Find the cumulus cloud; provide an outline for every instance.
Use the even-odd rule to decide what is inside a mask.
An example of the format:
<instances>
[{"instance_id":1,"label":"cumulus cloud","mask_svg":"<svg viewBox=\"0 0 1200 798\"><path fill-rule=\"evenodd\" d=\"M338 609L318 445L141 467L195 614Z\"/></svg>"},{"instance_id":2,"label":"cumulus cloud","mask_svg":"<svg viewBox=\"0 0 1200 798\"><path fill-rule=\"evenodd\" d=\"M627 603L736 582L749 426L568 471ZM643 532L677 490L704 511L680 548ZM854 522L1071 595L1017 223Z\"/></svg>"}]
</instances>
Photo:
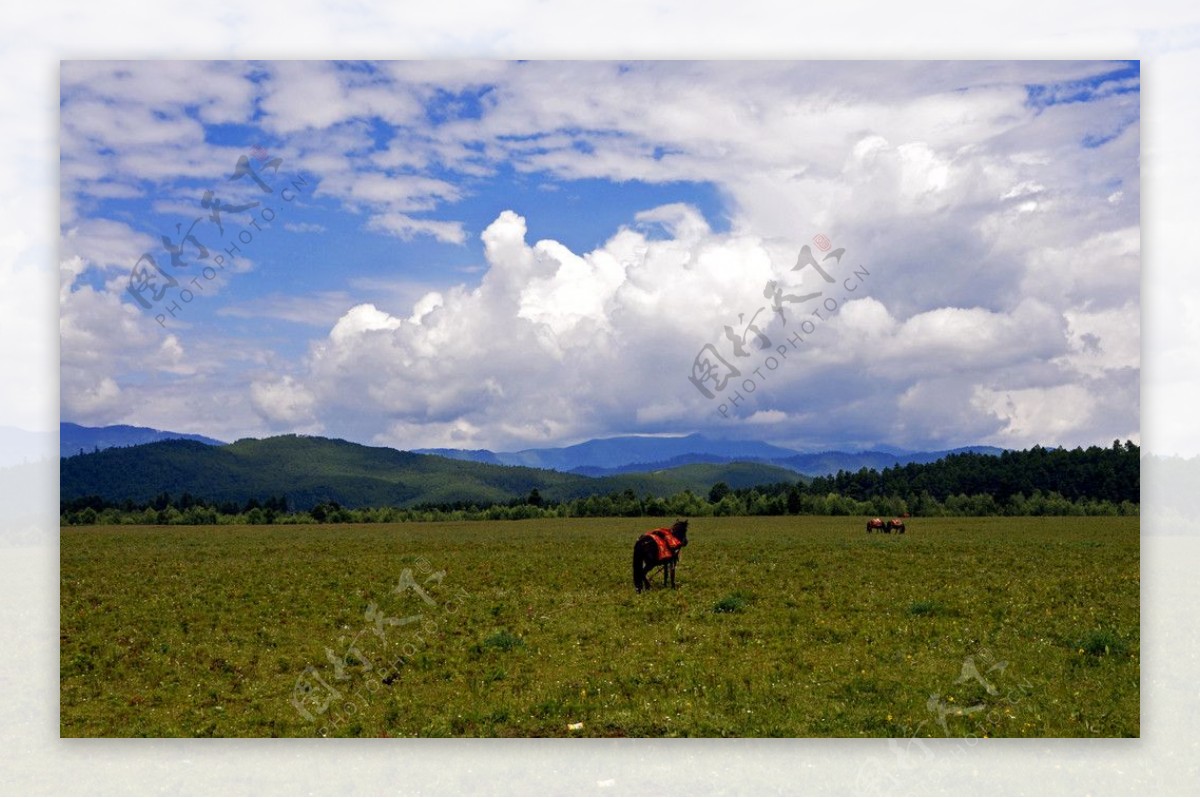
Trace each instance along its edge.
<instances>
[{"instance_id":1,"label":"cumulus cloud","mask_svg":"<svg viewBox=\"0 0 1200 798\"><path fill-rule=\"evenodd\" d=\"M158 341L141 316L129 305L121 302L115 295L86 286L66 293L60 300L60 379L63 418L85 418L122 417L126 410L119 375L141 368L141 358L155 363L162 356L171 366L179 362L179 353L166 341Z\"/></svg>"},{"instance_id":2,"label":"cumulus cloud","mask_svg":"<svg viewBox=\"0 0 1200 798\"><path fill-rule=\"evenodd\" d=\"M694 210L675 208L664 211L686 237L654 241L633 230L622 230L602 248L579 256L555 240L527 243L525 219L511 211L502 213L482 234L489 268L477 288L458 286L422 297L408 318L394 317L369 304L352 307L311 350L306 379L323 405L351 408L368 418L380 413L443 425L442 434L492 434L500 426L513 438L598 433L611 421L635 425L658 400L681 395L689 349L711 331L712 314L690 306L688 298L703 294L720 311L754 291L739 283L733 297L713 292L712 274L727 278L730 264L754 264L756 259L743 257L753 244L711 235ZM663 359L673 363L677 376L673 381L663 374ZM761 275L769 274L769 257L759 252ZM677 341L673 352L662 351L664 339ZM588 407L595 402L606 408L598 414ZM575 394L586 390L586 403Z\"/></svg>"},{"instance_id":3,"label":"cumulus cloud","mask_svg":"<svg viewBox=\"0 0 1200 798\"><path fill-rule=\"evenodd\" d=\"M320 425L313 422L314 396L303 386L298 384L289 376L277 380L253 382L250 387L251 402L255 410L263 416L271 426L298 432L315 432L320 430Z\"/></svg>"},{"instance_id":4,"label":"cumulus cloud","mask_svg":"<svg viewBox=\"0 0 1200 798\"><path fill-rule=\"evenodd\" d=\"M742 337L748 311L768 309L762 290L768 280L794 281L791 258L781 259L758 237L713 233L694 209L672 205L638 215L636 223L664 222L672 237L652 238L630 226L597 249L580 255L552 239L528 243L525 219L506 210L483 233L488 268L478 288L459 286L422 297L408 317L393 316L368 303L351 308L311 350L304 371L296 377L312 390L312 409L330 418L401 418L373 436L377 442L409 447L511 445L624 431L685 431L721 422L715 402L705 399L687 379L697 349L712 342L736 363L725 327ZM1032 297L1000 312L979 307L939 308L898 320L878 297L848 301L806 346L788 347L788 337L800 333L796 316L790 328L768 313L756 317L772 347L761 351L753 336L745 337L750 366L784 345L787 363L773 370L741 414L748 424L794 438L821 438L813 423L823 419L832 437L853 426L863 445L876 441L961 443L961 436L1010 444L1087 429L1091 413L1072 410L1071 422L1052 417L1074 393L1027 383L1065 379L1054 358L1071 367L1085 329L1095 329L1097 318L1071 317ZM847 368L863 378L858 386L836 382Z\"/></svg>"},{"instance_id":5,"label":"cumulus cloud","mask_svg":"<svg viewBox=\"0 0 1200 798\"><path fill-rule=\"evenodd\" d=\"M1061 357L1061 362L1074 372L1089 378L1100 377L1118 370L1138 370L1141 354L1140 307L1132 301L1120 307L1097 310L1072 309L1063 312L1067 325L1069 352Z\"/></svg>"},{"instance_id":6,"label":"cumulus cloud","mask_svg":"<svg viewBox=\"0 0 1200 798\"><path fill-rule=\"evenodd\" d=\"M1049 388L1032 388L999 391L977 388L973 397L973 404L1003 421L1005 426L1001 433L1014 439L1025 441L1042 439L1057 440L1067 439L1074 433L1089 426L1097 400L1084 385L1062 385Z\"/></svg>"}]
</instances>

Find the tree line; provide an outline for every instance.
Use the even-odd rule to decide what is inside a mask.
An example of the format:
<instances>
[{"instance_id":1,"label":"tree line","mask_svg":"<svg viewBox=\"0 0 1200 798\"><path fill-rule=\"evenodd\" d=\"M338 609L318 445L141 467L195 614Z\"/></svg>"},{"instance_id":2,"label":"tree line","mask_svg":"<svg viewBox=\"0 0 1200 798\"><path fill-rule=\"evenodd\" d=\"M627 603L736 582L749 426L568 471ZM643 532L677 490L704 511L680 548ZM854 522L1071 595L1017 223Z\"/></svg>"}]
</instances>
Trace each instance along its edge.
<instances>
[{"instance_id":1,"label":"tree line","mask_svg":"<svg viewBox=\"0 0 1200 798\"><path fill-rule=\"evenodd\" d=\"M1138 515L1140 486L1140 450L1135 444L1115 441L1110 448L1047 449L1042 447L993 455L966 453L950 455L933 463L839 472L831 476L736 489L718 482L704 495L685 490L666 497L638 495L632 490L557 501L544 498L537 489L506 502L487 505L460 502L421 505L407 508L383 507L348 508L329 500L303 510L290 507L286 495L248 499L244 504L209 502L185 493L175 499L165 492L149 502L109 502L95 495L60 503L60 520L63 525L118 524L335 524L591 517L672 517L819 515L846 516L949 516Z\"/></svg>"},{"instance_id":2,"label":"tree line","mask_svg":"<svg viewBox=\"0 0 1200 798\"><path fill-rule=\"evenodd\" d=\"M998 455L967 453L952 454L932 463L897 466L879 471L864 469L853 473L842 471L831 477L819 477L812 480L808 489L815 493L833 492L858 500L884 496L918 497L925 493L940 503L956 495L989 495L1001 506L1020 496L1029 497L1035 492L1055 493L1072 502L1095 500L1138 503L1140 499L1140 448L1131 442L1114 441L1110 448L1095 447L1070 449L1036 447L1021 451L1005 451Z\"/></svg>"}]
</instances>

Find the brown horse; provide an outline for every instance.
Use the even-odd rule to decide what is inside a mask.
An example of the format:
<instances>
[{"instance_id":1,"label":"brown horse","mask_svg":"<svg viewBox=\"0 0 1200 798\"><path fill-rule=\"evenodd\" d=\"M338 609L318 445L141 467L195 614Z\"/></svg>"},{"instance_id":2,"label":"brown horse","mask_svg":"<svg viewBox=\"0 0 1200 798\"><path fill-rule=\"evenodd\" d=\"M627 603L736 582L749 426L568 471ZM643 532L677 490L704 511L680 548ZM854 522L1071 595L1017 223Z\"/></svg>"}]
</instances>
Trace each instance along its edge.
<instances>
[{"instance_id":1,"label":"brown horse","mask_svg":"<svg viewBox=\"0 0 1200 798\"><path fill-rule=\"evenodd\" d=\"M886 527L886 532L896 532L900 534L904 534L906 530L904 520L894 518L889 520Z\"/></svg>"},{"instance_id":2,"label":"brown horse","mask_svg":"<svg viewBox=\"0 0 1200 798\"><path fill-rule=\"evenodd\" d=\"M633 578L635 589L639 593L650 588L648 574L654 567L663 566L664 589L670 581L670 587L675 588L675 571L681 548L688 545L687 532L688 520L677 520L670 529L664 528L656 529L641 535L635 543L633 550Z\"/></svg>"},{"instance_id":3,"label":"brown horse","mask_svg":"<svg viewBox=\"0 0 1200 798\"><path fill-rule=\"evenodd\" d=\"M889 531L884 521L880 518L873 518L866 523L866 533L879 532L881 533Z\"/></svg>"}]
</instances>

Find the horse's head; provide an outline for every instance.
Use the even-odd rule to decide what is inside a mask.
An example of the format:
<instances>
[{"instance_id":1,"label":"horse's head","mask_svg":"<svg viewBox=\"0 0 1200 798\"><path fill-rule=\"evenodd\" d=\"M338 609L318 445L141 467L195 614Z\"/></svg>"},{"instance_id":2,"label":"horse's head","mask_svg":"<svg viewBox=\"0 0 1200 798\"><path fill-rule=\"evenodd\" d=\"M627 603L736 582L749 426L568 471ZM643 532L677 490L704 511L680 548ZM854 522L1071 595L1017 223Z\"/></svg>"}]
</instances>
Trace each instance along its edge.
<instances>
[{"instance_id":1,"label":"horse's head","mask_svg":"<svg viewBox=\"0 0 1200 798\"><path fill-rule=\"evenodd\" d=\"M672 534L681 542L683 546L688 546L688 541L687 536L688 524L688 520L677 520L672 527Z\"/></svg>"}]
</instances>

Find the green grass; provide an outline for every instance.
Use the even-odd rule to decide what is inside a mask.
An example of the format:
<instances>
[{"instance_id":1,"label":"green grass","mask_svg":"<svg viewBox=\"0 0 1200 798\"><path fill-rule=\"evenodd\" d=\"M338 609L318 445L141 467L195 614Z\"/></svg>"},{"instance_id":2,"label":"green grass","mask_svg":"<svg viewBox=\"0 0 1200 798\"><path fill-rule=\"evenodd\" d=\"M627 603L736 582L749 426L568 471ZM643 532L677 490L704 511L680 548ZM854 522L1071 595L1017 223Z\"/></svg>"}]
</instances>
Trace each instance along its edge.
<instances>
[{"instance_id":1,"label":"green grass","mask_svg":"<svg viewBox=\"0 0 1200 798\"><path fill-rule=\"evenodd\" d=\"M1139 734L1139 542L1137 518L915 518L905 536L866 536L856 518L695 518L677 571L678 589L634 594L630 562L633 539L663 519L630 519L301 527L65 527L61 537L61 735L66 736L961 736L1135 736Z\"/></svg>"}]
</instances>

